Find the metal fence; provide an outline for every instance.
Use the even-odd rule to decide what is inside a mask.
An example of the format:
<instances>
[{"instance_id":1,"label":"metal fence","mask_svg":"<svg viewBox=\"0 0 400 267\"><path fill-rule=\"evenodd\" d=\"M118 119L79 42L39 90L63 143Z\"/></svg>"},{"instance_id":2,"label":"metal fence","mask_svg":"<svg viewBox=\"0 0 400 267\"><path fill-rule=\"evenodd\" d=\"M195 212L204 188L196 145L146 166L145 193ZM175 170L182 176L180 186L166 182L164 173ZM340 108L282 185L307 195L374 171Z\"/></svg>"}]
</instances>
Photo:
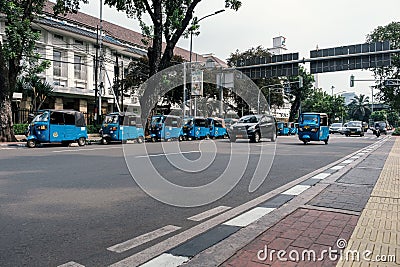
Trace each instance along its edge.
<instances>
[{"instance_id":1,"label":"metal fence","mask_svg":"<svg viewBox=\"0 0 400 267\"><path fill-rule=\"evenodd\" d=\"M20 124L29 123L29 116L30 110L28 109L17 109L12 111L12 119L14 124Z\"/></svg>"}]
</instances>

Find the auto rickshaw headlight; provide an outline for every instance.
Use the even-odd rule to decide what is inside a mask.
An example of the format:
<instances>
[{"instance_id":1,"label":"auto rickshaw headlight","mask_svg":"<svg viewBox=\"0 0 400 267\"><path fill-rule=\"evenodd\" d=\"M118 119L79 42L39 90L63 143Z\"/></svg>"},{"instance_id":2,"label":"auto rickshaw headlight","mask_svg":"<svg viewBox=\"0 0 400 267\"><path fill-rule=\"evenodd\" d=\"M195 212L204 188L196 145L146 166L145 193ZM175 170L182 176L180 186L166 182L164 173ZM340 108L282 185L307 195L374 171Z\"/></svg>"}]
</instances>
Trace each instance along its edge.
<instances>
[{"instance_id":1,"label":"auto rickshaw headlight","mask_svg":"<svg viewBox=\"0 0 400 267\"><path fill-rule=\"evenodd\" d=\"M45 125L38 125L37 128L39 130L46 130L47 128L47 126Z\"/></svg>"},{"instance_id":2,"label":"auto rickshaw headlight","mask_svg":"<svg viewBox=\"0 0 400 267\"><path fill-rule=\"evenodd\" d=\"M116 131L117 129L117 127L112 127L111 130Z\"/></svg>"}]
</instances>

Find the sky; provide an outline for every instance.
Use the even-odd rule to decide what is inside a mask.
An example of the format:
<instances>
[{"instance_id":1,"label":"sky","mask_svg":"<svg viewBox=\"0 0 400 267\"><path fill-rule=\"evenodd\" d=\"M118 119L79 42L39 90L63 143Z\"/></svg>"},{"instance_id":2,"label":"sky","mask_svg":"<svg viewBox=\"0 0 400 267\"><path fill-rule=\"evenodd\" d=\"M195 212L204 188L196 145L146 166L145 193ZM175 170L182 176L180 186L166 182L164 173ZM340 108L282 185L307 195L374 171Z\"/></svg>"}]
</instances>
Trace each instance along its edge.
<instances>
[{"instance_id":1,"label":"sky","mask_svg":"<svg viewBox=\"0 0 400 267\"><path fill-rule=\"evenodd\" d=\"M299 58L310 58L310 51L314 50L317 46L321 49L340 46L365 43L366 36L379 26L384 26L394 21L400 21L400 0L383 0L379 1L365 0L337 0L333 1L319 0L288 0L284 1L256 0L242 0L242 6L237 12L230 10L205 19L200 22L200 35L193 38L193 50L199 54L212 53L225 61L235 50L244 51L252 47L262 46L266 48L272 48L272 38L279 36L285 36L288 53L299 52ZM326 91L332 94L332 86L334 94L339 94L344 91L359 94L371 95L370 85L374 85L374 81L356 82L353 88L349 87L350 74L354 75L356 79L373 79L372 72L365 70L361 71L345 71L318 75L318 86ZM140 32L140 27L135 19L127 18L124 13L118 13L115 9L103 7L103 19L133 30ZM225 0L202 0L195 10L195 15L199 18L224 8ZM99 15L100 0L89 0L89 5L82 5L82 12L95 16ZM189 40L183 38L177 45L189 50ZM307 63L305 67L309 69Z\"/></svg>"}]
</instances>

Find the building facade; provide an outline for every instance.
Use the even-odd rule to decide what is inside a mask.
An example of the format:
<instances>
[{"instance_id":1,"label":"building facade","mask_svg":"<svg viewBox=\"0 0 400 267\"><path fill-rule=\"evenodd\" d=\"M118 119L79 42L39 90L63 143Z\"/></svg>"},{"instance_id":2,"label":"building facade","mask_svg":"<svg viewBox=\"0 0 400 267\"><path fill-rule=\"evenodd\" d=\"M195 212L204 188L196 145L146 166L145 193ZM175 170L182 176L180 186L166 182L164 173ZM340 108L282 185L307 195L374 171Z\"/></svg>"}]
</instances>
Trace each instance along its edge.
<instances>
[{"instance_id":1,"label":"building facade","mask_svg":"<svg viewBox=\"0 0 400 267\"><path fill-rule=\"evenodd\" d=\"M116 101L125 107L130 107L130 110L139 111L139 96L129 91L116 100L113 88L116 78L115 71L118 63L119 80L127 73L129 63L133 60L147 55L147 48L142 42L143 36L139 33L106 21L102 22L102 33L100 37L100 22L98 18L80 12L61 17L54 15L53 10L54 3L48 1L41 17L33 23L32 28L40 33L40 40L37 41L36 48L42 59L50 61L51 66L38 76L54 87L52 95L40 108L63 109L71 109L78 110L86 114L89 122L95 118L95 108L96 104L95 100L96 78L97 77L97 87L101 92L101 114L115 111ZM33 108L29 98L24 97L18 105L18 109L28 112L32 112ZM204 62L211 59L221 66L224 62L212 56L203 56L192 53L197 61ZM4 32L6 24L5 19L0 17L0 41L6 41ZM189 51L177 47L174 53L188 60L190 55ZM16 123L21 123L27 116L18 114ZM100 58L97 69L98 73L96 77L96 58ZM103 58L103 68L101 68L101 58Z\"/></svg>"}]
</instances>

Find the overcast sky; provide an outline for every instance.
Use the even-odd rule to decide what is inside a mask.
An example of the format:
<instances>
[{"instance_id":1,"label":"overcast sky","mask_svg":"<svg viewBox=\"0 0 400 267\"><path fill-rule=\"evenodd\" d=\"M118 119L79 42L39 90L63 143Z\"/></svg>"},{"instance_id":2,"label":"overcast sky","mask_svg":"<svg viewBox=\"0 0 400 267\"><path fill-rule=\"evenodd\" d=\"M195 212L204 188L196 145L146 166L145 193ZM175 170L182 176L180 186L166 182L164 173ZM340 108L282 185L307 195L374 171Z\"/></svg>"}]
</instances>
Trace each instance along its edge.
<instances>
[{"instance_id":1,"label":"overcast sky","mask_svg":"<svg viewBox=\"0 0 400 267\"><path fill-rule=\"evenodd\" d=\"M400 0L383 0L379 1L365 0L338 0L334 1L318 0L288 0L284 1L252 0L242 0L243 5L238 12L230 10L208 18L200 22L201 28L201 34L193 39L193 50L201 54L206 53L212 53L222 59L226 60L230 54L238 49L242 51L261 45L267 48L272 47L272 38L281 35L287 38L286 43L289 52L300 52L300 58L310 58L310 50L314 50L317 45L320 49L346 45L364 43L367 35L373 31L377 26L383 26L393 21L400 21ZM338 93L343 91L368 94L372 94L369 88L374 82L357 82L354 88L349 88L349 76L354 73L356 79L372 79L372 73L368 71L346 71L319 75L319 86L331 94L331 87L335 86L334 93ZM112 9L105 7L103 11L103 19L140 32L138 24L134 19L130 19ZM194 14L199 18L224 8L224 0L202 0ZM89 0L89 5L82 5L82 11L95 16L99 15L99 0ZM183 48L189 49L189 40L181 40L178 45Z\"/></svg>"}]
</instances>

